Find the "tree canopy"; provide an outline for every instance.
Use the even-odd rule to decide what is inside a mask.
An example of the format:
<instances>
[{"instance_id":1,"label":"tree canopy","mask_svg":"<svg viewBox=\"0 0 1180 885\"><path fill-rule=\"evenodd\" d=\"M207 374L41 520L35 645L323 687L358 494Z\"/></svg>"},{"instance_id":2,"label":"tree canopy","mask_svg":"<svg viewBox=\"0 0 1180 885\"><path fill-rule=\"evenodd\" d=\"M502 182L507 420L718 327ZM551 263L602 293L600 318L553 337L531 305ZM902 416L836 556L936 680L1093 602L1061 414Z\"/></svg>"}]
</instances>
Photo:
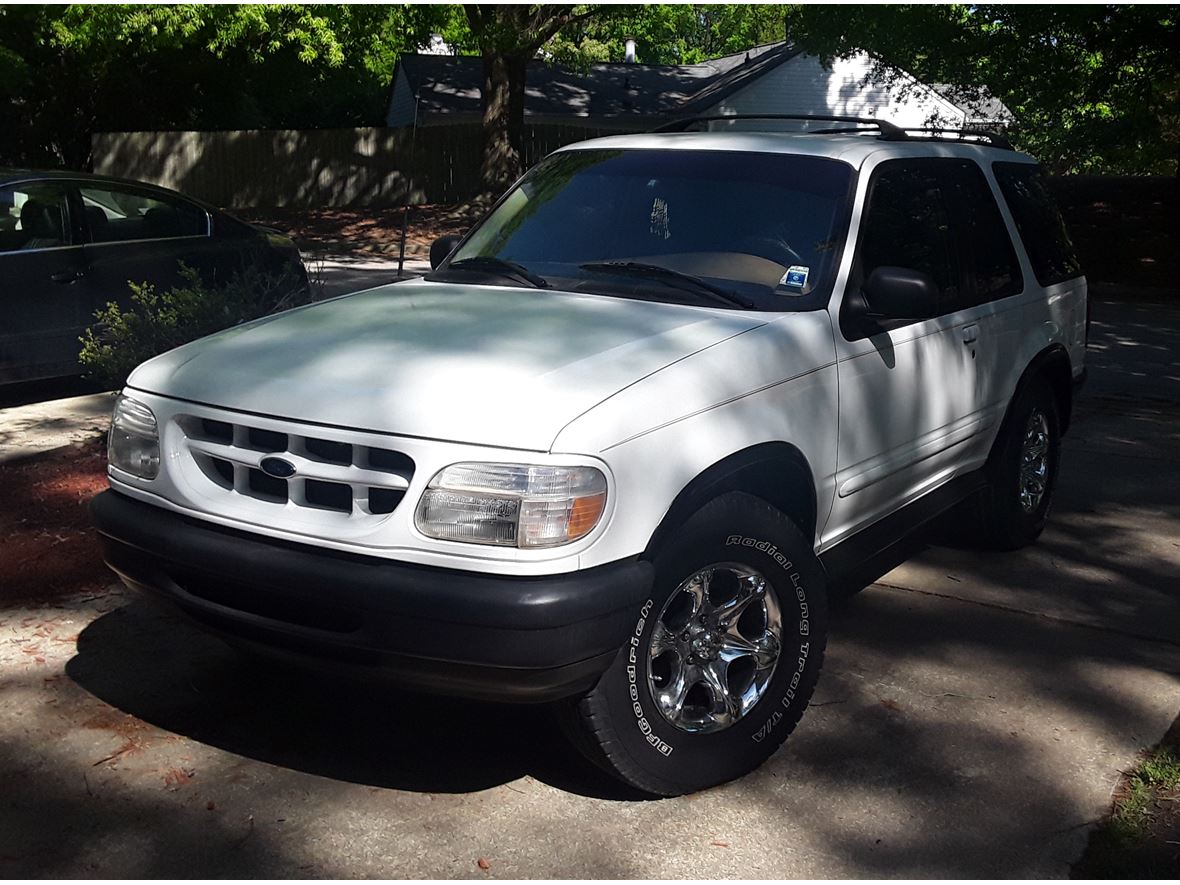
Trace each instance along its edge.
<instances>
[{"instance_id":1,"label":"tree canopy","mask_svg":"<svg viewBox=\"0 0 1180 885\"><path fill-rule=\"evenodd\" d=\"M144 5L0 6L0 114L20 124L0 127L0 163L87 165L91 131L110 129L204 129L380 125L397 56L427 44L435 32L460 52L502 60L538 57L575 66L622 58L625 37L636 38L640 63L692 63L780 39L786 30L808 50L828 58L860 49L927 82L986 87L1018 117L1013 139L1059 172L1172 173L1180 150L1180 38L1176 5L893 5L801 6L749 4L487 7L474 14L458 5Z\"/></svg>"},{"instance_id":2,"label":"tree canopy","mask_svg":"<svg viewBox=\"0 0 1180 885\"><path fill-rule=\"evenodd\" d=\"M1012 140L1059 172L1148 173L1175 174L1180 141L1180 19L1176 5L935 5L867 5L799 8L798 23L805 46L827 58L863 48L882 61L904 69L924 82L945 83L958 87L985 86L1013 112L1017 119Z\"/></svg>"},{"instance_id":3,"label":"tree canopy","mask_svg":"<svg viewBox=\"0 0 1180 885\"><path fill-rule=\"evenodd\" d=\"M472 41L479 47L483 63L483 81L481 87L483 106L482 124L483 148L481 175L487 195L493 196L505 190L523 171L522 135L527 64L563 28L601 14L603 10L597 5L588 6L529 4L507 5L484 5L470 4L465 10Z\"/></svg>"},{"instance_id":4,"label":"tree canopy","mask_svg":"<svg viewBox=\"0 0 1180 885\"><path fill-rule=\"evenodd\" d=\"M0 109L7 119L23 122L0 129L0 162L84 166L89 158L90 133L97 130L266 128L372 124L383 115L391 73L399 53L414 50L444 25L451 11L441 6L259 4L249 5L0 5Z\"/></svg>"}]
</instances>

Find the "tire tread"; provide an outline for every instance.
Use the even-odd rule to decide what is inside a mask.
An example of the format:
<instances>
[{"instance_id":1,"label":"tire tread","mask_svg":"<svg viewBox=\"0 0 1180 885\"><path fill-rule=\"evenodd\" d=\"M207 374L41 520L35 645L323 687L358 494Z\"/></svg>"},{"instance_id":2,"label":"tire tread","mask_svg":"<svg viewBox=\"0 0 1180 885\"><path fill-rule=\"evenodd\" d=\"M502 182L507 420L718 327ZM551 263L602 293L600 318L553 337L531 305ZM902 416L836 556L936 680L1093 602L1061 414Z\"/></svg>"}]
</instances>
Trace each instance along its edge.
<instances>
[{"instance_id":1,"label":"tire tread","mask_svg":"<svg viewBox=\"0 0 1180 885\"><path fill-rule=\"evenodd\" d=\"M636 762L616 735L600 684L580 698L567 701L559 709L559 720L564 732L578 750L599 768L644 792L660 796L682 795L685 790L652 775ZM779 530L794 535L804 549L810 550L811 546L794 522L764 500L745 493L728 493L710 502L685 522L686 526L698 519L724 518L710 511L728 506L741 506L748 515L752 510L779 524ZM768 739L769 756L782 744L798 724L810 703L802 703L792 707ZM823 665L826 641L826 636L816 643L814 674L807 695L808 702ZM826 623L826 595L822 587L815 594L812 604L824 607L823 616Z\"/></svg>"}]
</instances>

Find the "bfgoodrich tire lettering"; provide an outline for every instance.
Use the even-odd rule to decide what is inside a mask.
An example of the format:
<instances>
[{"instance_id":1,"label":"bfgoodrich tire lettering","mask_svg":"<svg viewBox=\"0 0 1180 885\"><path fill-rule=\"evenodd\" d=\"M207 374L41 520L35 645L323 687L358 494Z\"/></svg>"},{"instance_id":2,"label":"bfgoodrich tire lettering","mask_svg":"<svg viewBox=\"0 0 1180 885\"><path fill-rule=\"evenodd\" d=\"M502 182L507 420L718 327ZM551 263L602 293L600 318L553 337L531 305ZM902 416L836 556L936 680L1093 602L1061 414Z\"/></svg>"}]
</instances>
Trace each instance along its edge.
<instances>
[{"instance_id":1,"label":"bfgoodrich tire lettering","mask_svg":"<svg viewBox=\"0 0 1180 885\"><path fill-rule=\"evenodd\" d=\"M827 626L827 610L823 573L809 543L790 521L770 505L748 494L731 493L714 500L696 513L654 557L656 578L651 597L636 609L634 624L616 660L589 694L565 710L566 727L575 730L574 741L594 761L633 786L658 795L678 795L737 778L763 763L795 727L807 706L821 669ZM729 626L735 637L740 629L752 651L732 663L742 668L730 681L729 704L715 704L718 695L706 673L711 651L730 648L724 636L710 644L710 629L716 634L726 629L725 611L748 590L755 598L740 616L746 623ZM670 684L665 658L685 660L694 658L691 673L700 676L690 715L670 715L676 704L661 703L659 692ZM684 615L700 595L686 589L686 582L713 568L717 585L706 604L709 623L692 632ZM756 595L760 579L765 581L764 593L777 607L778 633L768 627L767 606ZM649 654L674 644L665 638L674 631L676 649L662 656ZM771 672L763 685L755 675L760 667Z\"/></svg>"}]
</instances>

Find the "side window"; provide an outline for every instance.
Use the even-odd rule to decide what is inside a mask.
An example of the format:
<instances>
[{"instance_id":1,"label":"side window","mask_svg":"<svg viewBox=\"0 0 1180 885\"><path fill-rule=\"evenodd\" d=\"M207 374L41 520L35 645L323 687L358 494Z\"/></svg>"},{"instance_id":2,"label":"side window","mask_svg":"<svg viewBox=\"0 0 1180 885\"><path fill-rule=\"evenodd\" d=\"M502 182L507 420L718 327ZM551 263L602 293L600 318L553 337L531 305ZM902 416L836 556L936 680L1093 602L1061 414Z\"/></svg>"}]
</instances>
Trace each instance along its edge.
<instances>
[{"instance_id":1,"label":"side window","mask_svg":"<svg viewBox=\"0 0 1180 885\"><path fill-rule=\"evenodd\" d=\"M863 231L858 260L859 280L866 281L876 267L894 266L922 272L931 277L939 289L941 301L950 309L960 298L961 272L956 242L951 225L950 203L938 160L893 160L881 164L875 173L862 226Z\"/></svg>"},{"instance_id":2,"label":"side window","mask_svg":"<svg viewBox=\"0 0 1180 885\"><path fill-rule=\"evenodd\" d=\"M1014 220L1037 279L1041 285L1046 286L1080 276L1082 271L1063 219L1040 167L1030 164L1002 162L993 164L993 170Z\"/></svg>"},{"instance_id":3,"label":"side window","mask_svg":"<svg viewBox=\"0 0 1180 885\"><path fill-rule=\"evenodd\" d=\"M956 198L955 214L964 248L968 253L969 281L973 291L966 294L970 304L980 304L1008 297L1021 291L1023 283L1018 260L1006 225L1001 215L992 191L982 171L976 163L969 161L957 161L947 168Z\"/></svg>"},{"instance_id":4,"label":"side window","mask_svg":"<svg viewBox=\"0 0 1180 885\"><path fill-rule=\"evenodd\" d=\"M51 182L39 182L15 185L0 189L0 252L11 252L68 246L72 244L69 205L66 188Z\"/></svg>"},{"instance_id":5,"label":"side window","mask_svg":"<svg viewBox=\"0 0 1180 885\"><path fill-rule=\"evenodd\" d=\"M113 186L80 187L85 220L91 242L104 243L208 235L208 219L206 213L195 205L131 189L124 189Z\"/></svg>"}]
</instances>

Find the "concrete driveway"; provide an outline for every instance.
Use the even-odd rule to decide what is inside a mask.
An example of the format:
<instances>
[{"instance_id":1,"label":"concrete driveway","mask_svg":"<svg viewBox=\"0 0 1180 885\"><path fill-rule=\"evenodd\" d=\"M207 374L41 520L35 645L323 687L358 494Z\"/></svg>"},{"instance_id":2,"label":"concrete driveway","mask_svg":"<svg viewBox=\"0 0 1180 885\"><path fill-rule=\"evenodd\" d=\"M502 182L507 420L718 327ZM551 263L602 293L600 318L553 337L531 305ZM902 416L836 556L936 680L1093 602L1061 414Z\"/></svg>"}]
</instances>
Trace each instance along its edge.
<instances>
[{"instance_id":1,"label":"concrete driveway","mask_svg":"<svg viewBox=\"0 0 1180 885\"><path fill-rule=\"evenodd\" d=\"M546 712L415 697L392 689L261 673L221 645L113 587L104 593L0 613L0 876L651 877L1063 877L1082 852L1090 824L1105 813L1120 770L1161 737L1180 707L1180 309L1101 301L1095 313L1091 378L1065 446L1056 512L1040 544L1023 552L998 556L918 541L912 556L837 611L819 691L798 731L764 768L737 783L675 800L638 801L568 751Z\"/></svg>"},{"instance_id":2,"label":"concrete driveway","mask_svg":"<svg viewBox=\"0 0 1180 885\"><path fill-rule=\"evenodd\" d=\"M308 259L306 263L309 275L314 283L322 284L324 297L333 297L382 285L397 281L399 266L397 259L339 255L316 259ZM429 272L429 261L418 257L406 258L402 270L402 278L419 276Z\"/></svg>"}]
</instances>

